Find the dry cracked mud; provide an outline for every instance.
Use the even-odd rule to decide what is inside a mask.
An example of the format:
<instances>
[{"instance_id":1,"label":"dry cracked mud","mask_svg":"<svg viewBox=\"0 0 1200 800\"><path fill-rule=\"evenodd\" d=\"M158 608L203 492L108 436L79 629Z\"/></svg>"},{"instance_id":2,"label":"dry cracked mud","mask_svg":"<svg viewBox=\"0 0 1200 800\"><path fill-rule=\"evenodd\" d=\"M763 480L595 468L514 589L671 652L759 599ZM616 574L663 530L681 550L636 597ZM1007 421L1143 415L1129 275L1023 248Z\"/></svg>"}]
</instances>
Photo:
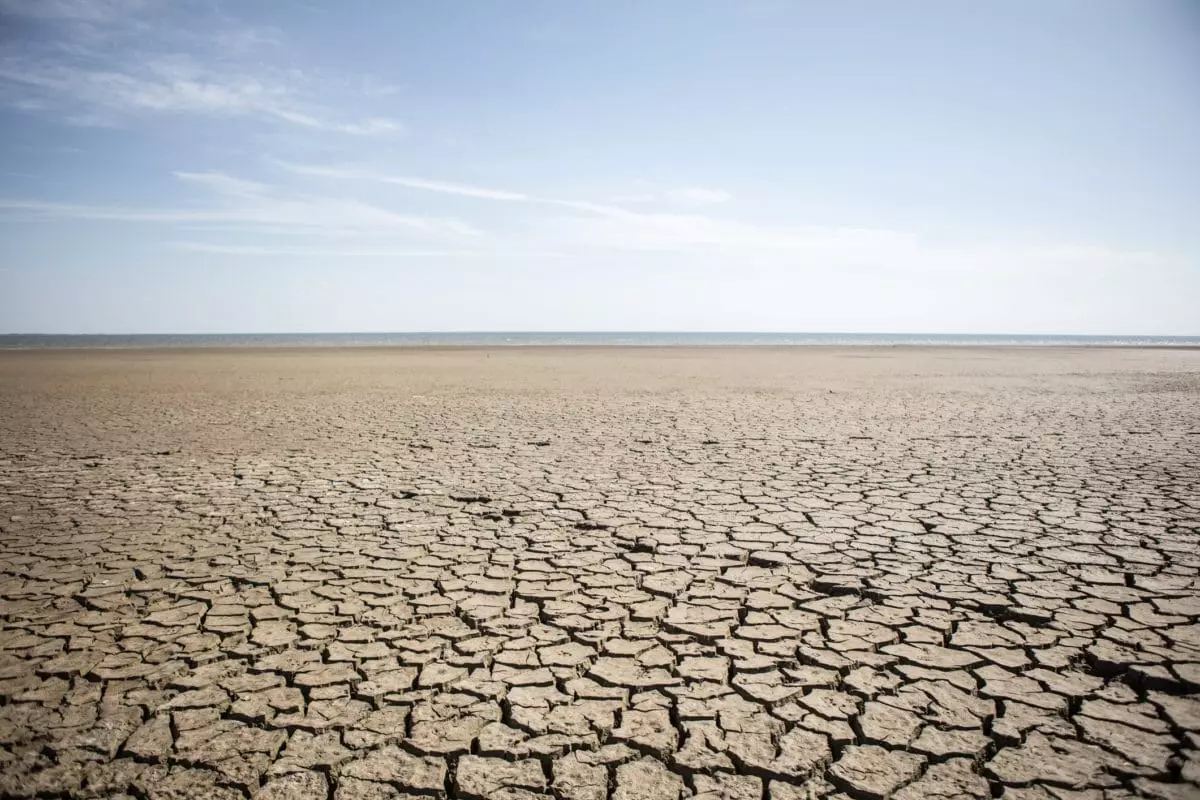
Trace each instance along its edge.
<instances>
[{"instance_id":1,"label":"dry cracked mud","mask_svg":"<svg viewBox=\"0 0 1200 800\"><path fill-rule=\"evenodd\" d=\"M819 349L789 350L203 351L0 353L0 796L12 797L388 799L417 797L588 800L868 798L1183 798L1200 796L1200 351Z\"/></svg>"}]
</instances>

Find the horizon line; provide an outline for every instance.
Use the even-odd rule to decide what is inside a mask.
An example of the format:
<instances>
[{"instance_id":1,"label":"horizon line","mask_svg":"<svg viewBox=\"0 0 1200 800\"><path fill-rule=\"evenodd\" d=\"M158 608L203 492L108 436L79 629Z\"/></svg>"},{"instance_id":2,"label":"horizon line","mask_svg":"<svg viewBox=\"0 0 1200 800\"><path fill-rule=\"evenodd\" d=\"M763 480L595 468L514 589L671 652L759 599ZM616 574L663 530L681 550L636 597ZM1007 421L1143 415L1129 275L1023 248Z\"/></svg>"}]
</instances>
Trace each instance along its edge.
<instances>
[{"instance_id":1,"label":"horizon line","mask_svg":"<svg viewBox=\"0 0 1200 800\"><path fill-rule=\"evenodd\" d=\"M922 331L752 330L729 329L711 330L685 329L451 329L447 330L303 330L281 331L168 331L34 332L22 331L0 332L0 337L140 337L163 336L185 337L276 336L367 336L400 335L406 336L517 335L737 335L762 336L881 336L1043 337L1062 338L1200 338L1200 332L1188 334L1172 333L1097 333Z\"/></svg>"}]
</instances>

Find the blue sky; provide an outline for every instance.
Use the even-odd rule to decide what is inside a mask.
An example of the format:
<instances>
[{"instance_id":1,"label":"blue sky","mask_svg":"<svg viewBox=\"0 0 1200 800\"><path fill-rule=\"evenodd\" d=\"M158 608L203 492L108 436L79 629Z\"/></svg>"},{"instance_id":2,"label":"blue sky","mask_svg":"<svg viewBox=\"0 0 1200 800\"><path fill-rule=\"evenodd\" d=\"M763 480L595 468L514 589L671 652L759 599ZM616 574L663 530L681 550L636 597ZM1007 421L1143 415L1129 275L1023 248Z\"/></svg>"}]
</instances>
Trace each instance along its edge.
<instances>
[{"instance_id":1,"label":"blue sky","mask_svg":"<svg viewBox=\"0 0 1200 800\"><path fill-rule=\"evenodd\" d=\"M1011 0L811 3L786 0L607 2L314 2L119 0L0 0L0 332L207 332L453 330L703 330L1200 334L1200 6L1190 0Z\"/></svg>"}]
</instances>

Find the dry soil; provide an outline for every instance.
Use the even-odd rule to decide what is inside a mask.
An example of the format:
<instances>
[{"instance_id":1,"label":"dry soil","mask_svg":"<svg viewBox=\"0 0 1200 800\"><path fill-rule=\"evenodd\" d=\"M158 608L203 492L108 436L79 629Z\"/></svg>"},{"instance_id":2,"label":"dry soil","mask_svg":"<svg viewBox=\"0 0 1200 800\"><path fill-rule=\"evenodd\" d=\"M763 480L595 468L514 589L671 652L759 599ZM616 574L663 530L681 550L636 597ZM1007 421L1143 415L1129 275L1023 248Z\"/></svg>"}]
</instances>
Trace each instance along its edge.
<instances>
[{"instance_id":1,"label":"dry soil","mask_svg":"<svg viewBox=\"0 0 1200 800\"><path fill-rule=\"evenodd\" d=\"M1200 782L1200 352L1176 349L713 349L289 350L0 353L0 792L4 797L267 798L362 799L421 797L587 800L863 798L1003 798L1198 797Z\"/></svg>"}]
</instances>

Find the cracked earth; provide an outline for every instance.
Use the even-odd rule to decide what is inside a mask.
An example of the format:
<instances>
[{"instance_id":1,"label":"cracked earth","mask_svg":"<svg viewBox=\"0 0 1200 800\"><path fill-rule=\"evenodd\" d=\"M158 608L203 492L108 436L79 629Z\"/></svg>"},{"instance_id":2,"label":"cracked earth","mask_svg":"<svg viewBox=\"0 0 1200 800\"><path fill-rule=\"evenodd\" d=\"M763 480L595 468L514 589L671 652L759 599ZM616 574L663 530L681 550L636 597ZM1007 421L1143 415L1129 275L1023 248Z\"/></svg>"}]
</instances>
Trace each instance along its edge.
<instances>
[{"instance_id":1,"label":"cracked earth","mask_svg":"<svg viewBox=\"0 0 1200 800\"><path fill-rule=\"evenodd\" d=\"M6 797L393 799L418 797L589 800L869 798L1184 798L1200 796L1200 352L1155 350L644 350L0 353L0 794Z\"/></svg>"}]
</instances>

